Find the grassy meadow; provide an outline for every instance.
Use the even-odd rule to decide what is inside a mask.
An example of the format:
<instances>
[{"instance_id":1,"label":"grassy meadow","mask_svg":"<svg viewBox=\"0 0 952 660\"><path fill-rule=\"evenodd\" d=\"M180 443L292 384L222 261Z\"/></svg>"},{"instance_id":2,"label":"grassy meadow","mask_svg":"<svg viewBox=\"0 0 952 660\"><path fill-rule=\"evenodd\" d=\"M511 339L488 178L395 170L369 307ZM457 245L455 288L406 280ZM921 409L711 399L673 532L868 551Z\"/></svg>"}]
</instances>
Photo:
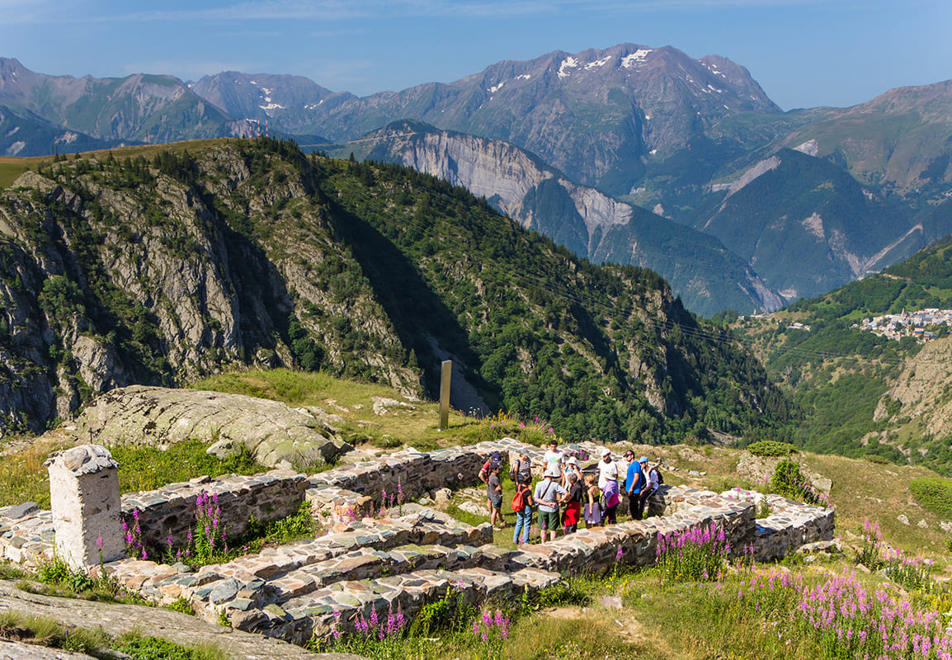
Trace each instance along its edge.
<instances>
[{"instance_id":1,"label":"grassy meadow","mask_svg":"<svg viewBox=\"0 0 952 660\"><path fill-rule=\"evenodd\" d=\"M837 513L837 533L845 552L831 555L799 556L761 566L735 565L725 559L705 578L660 568L566 576L566 583L534 598L493 604L481 611L449 598L427 606L422 618L426 625L394 626L384 637L352 636L313 644L315 651L350 651L371 658L699 658L785 658L896 657L944 657L934 647L947 644L932 620L952 610L949 534L940 527L952 509L952 483L921 466L899 466L875 457L865 459L797 452L791 457L808 469L832 480L831 502ZM477 420L453 412L449 429L438 430L436 403L411 399L383 386L339 380L325 374L277 370L236 372L210 377L193 387L269 398L297 406L316 406L339 417L340 432L359 447L394 448L410 445L423 450L513 435L538 445L559 434L542 420L523 420L504 414ZM202 443L189 441L164 447L112 447L124 470L120 470L122 491L146 489L200 475L261 470L247 455L225 462L206 455ZM678 468L665 471L665 482L721 490L737 487L758 487L737 474L742 450L711 446L633 446L634 451ZM30 500L49 506L44 461L49 452L70 444L60 429L43 436L0 459L0 505ZM504 513L508 526L495 532L496 545L512 549L514 515L508 510L514 485L504 477ZM846 620L838 614L821 626L811 603L823 601L844 612L863 602L864 615ZM906 647L887 648L873 636L892 611L906 613L906 628L890 619L890 644L896 645L907 634ZM466 523L479 524L489 516L462 511L452 499L446 510ZM403 402L379 416L372 411L375 396ZM927 653L920 652L926 632L932 645Z\"/></svg>"}]
</instances>

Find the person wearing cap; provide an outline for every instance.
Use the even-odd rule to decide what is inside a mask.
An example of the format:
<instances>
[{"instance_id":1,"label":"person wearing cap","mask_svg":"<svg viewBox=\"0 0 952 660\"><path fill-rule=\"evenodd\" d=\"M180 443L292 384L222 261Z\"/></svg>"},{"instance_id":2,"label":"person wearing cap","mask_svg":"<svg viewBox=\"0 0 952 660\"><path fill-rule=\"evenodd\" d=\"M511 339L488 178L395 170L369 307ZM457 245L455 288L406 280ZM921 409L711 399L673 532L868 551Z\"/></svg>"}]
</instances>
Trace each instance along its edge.
<instances>
[{"instance_id":1,"label":"person wearing cap","mask_svg":"<svg viewBox=\"0 0 952 660\"><path fill-rule=\"evenodd\" d=\"M561 476L560 470L556 467L551 467L545 471L543 479L537 484L533 495L537 505L538 513L538 523L542 543L546 542L546 533L548 529L550 542L556 539L556 531L559 526L559 513L558 496L563 494L567 491L558 483Z\"/></svg>"},{"instance_id":2,"label":"person wearing cap","mask_svg":"<svg viewBox=\"0 0 952 660\"><path fill-rule=\"evenodd\" d=\"M660 464L660 457L657 461L656 465L649 468L647 457L641 457L642 471L646 471L647 476L646 481L646 485L642 492L640 505L643 511L648 500L660 487L660 480L657 465Z\"/></svg>"},{"instance_id":3,"label":"person wearing cap","mask_svg":"<svg viewBox=\"0 0 952 660\"><path fill-rule=\"evenodd\" d=\"M613 462L611 451L606 448L602 453L602 458L598 465L599 469L599 487L602 492L604 500L604 518L607 524L615 524L617 521L616 512L619 501L619 496L618 477L619 471L617 463Z\"/></svg>"},{"instance_id":4,"label":"person wearing cap","mask_svg":"<svg viewBox=\"0 0 952 660\"><path fill-rule=\"evenodd\" d=\"M574 455L567 460L565 470L565 474L569 475L573 474L576 476L576 480L580 485L583 481L583 477L578 460ZM563 481L563 486L567 488L569 487L568 481Z\"/></svg>"},{"instance_id":5,"label":"person wearing cap","mask_svg":"<svg viewBox=\"0 0 952 660\"><path fill-rule=\"evenodd\" d=\"M647 461L646 457L642 457L637 461L634 460L634 451L628 450L625 455L629 462L626 475L625 489L628 495L629 515L629 520L641 520L643 515L644 503L641 497L641 492L645 486L646 478L641 466L642 461Z\"/></svg>"}]
</instances>

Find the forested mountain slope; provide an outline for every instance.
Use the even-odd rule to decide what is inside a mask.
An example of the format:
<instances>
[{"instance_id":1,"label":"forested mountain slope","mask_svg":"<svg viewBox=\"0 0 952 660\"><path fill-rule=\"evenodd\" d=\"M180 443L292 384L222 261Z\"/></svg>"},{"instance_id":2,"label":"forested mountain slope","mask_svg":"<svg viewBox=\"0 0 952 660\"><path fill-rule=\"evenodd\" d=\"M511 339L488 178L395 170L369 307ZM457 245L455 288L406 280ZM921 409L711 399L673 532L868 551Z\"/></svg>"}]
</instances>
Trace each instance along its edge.
<instances>
[{"instance_id":1,"label":"forested mountain slope","mask_svg":"<svg viewBox=\"0 0 952 660\"><path fill-rule=\"evenodd\" d=\"M329 151L341 157L353 152L358 158L398 163L464 187L528 229L534 229L582 257L598 263L606 261L649 268L663 275L690 311L709 316L727 307L743 311L773 311L783 302L742 259L725 248L718 239L632 205L618 201L593 188L579 185L531 154L505 142L435 128L420 122L400 121Z\"/></svg>"},{"instance_id":2,"label":"forested mountain slope","mask_svg":"<svg viewBox=\"0 0 952 660\"><path fill-rule=\"evenodd\" d=\"M420 393L434 393L438 360L453 355L458 373L486 405L546 416L572 436L659 441L711 429L738 434L770 427L789 415L785 398L767 383L761 366L724 334L710 339L656 273L631 267L596 267L509 221L466 191L408 169L305 156L291 143L262 139L209 142L101 153L49 163L25 173L0 196L0 340L4 426L41 425L56 416L65 417L93 393L133 382L180 384L233 364L288 365L379 381Z\"/></svg>"},{"instance_id":3,"label":"forested mountain slope","mask_svg":"<svg viewBox=\"0 0 952 660\"><path fill-rule=\"evenodd\" d=\"M952 341L947 324L930 328L939 338L923 347L912 336L897 340L877 336L859 327L865 318L932 308L952 309L952 238L946 238L889 269L815 298L799 301L786 309L763 318L743 317L734 324L739 335L763 360L772 378L787 388L804 412L804 422L790 428L791 438L812 449L853 455L880 454L903 462L924 463L944 473L952 474L952 414L948 411L952 396ZM795 322L810 328L788 327Z\"/></svg>"}]
</instances>

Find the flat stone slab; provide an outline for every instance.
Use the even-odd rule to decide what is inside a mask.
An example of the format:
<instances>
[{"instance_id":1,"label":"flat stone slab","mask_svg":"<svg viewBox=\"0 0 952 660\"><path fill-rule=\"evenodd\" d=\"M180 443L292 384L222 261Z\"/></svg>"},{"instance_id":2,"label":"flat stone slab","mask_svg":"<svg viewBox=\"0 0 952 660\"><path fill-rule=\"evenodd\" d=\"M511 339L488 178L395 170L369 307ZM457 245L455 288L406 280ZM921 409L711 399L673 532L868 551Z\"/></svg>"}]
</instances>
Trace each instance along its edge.
<instances>
[{"instance_id":1,"label":"flat stone slab","mask_svg":"<svg viewBox=\"0 0 952 660\"><path fill-rule=\"evenodd\" d=\"M183 646L195 646L208 643L217 646L230 657L252 660L270 660L277 658L296 660L323 658L327 660L354 660L359 656L330 654L312 654L301 647L278 640L240 631L203 621L195 617L163 609L132 605L103 603L78 599L58 598L24 592L16 588L13 583L0 580L0 611L14 611L22 614L48 617L56 620L66 627L101 628L109 635L116 636L129 632L136 631L163 638Z\"/></svg>"},{"instance_id":2,"label":"flat stone slab","mask_svg":"<svg viewBox=\"0 0 952 660\"><path fill-rule=\"evenodd\" d=\"M295 464L319 463L332 460L352 448L325 422L305 409L293 409L280 402L242 395L187 389L175 389L136 385L112 390L97 397L77 419L75 435L83 442L164 444L197 439L209 444L229 441L246 446L258 462L271 467L290 467Z\"/></svg>"}]
</instances>

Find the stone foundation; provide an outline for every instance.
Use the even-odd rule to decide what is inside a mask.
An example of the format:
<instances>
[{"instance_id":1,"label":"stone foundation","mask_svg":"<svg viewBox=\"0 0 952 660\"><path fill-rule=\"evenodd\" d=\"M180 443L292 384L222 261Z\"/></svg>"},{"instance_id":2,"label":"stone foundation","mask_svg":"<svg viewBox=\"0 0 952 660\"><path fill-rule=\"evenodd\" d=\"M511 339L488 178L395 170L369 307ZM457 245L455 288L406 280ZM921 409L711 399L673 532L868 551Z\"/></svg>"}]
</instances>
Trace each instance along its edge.
<instances>
[{"instance_id":1,"label":"stone foundation","mask_svg":"<svg viewBox=\"0 0 952 660\"><path fill-rule=\"evenodd\" d=\"M196 499L200 493L216 497L220 515L220 524L224 526L229 537L237 536L245 531L251 521L266 522L282 519L296 512L304 500L306 476L286 470L275 470L253 476L228 475L218 478L200 477L187 482L174 483L158 490L126 494L122 498L122 517L128 525L133 526L133 511L138 509L143 545L161 551L167 547L167 537L172 536L176 545L183 544L187 532L194 528L196 516Z\"/></svg>"},{"instance_id":2,"label":"stone foundation","mask_svg":"<svg viewBox=\"0 0 952 660\"><path fill-rule=\"evenodd\" d=\"M478 484L478 473L488 455L498 451L508 460L524 449L540 468L542 451L508 439L424 454L410 450L351 465L344 465L310 477L279 471L248 477L202 478L146 493L123 496L123 516L137 509L144 538L160 547L169 533L181 537L193 523L196 495L215 493L229 533L241 533L252 515L263 522L292 514L305 499L332 525L332 532L315 539L273 548L193 572L187 566L126 559L105 565L107 570L129 589L154 602L168 604L181 597L189 601L201 617L214 622L224 615L233 626L304 644L312 636L351 629L357 617L398 607L411 618L424 604L454 589L472 601L512 598L560 582L562 573L608 571L617 565L648 566L655 562L658 537L713 525L722 528L735 554L752 548L758 560L779 558L805 543L833 537L833 511L747 491L714 492L663 485L656 502L665 515L567 534L546 545L523 545L512 551L492 546L492 530L487 523L474 528L413 502L380 512L384 490L389 496L401 490L405 501L444 488L457 489ZM31 506L0 508L0 554L29 565L52 555L52 516ZM771 508L770 517L755 521L755 509L763 497ZM600 454L598 446L586 443L568 449L589 456ZM379 518L364 517L373 509Z\"/></svg>"}]
</instances>

